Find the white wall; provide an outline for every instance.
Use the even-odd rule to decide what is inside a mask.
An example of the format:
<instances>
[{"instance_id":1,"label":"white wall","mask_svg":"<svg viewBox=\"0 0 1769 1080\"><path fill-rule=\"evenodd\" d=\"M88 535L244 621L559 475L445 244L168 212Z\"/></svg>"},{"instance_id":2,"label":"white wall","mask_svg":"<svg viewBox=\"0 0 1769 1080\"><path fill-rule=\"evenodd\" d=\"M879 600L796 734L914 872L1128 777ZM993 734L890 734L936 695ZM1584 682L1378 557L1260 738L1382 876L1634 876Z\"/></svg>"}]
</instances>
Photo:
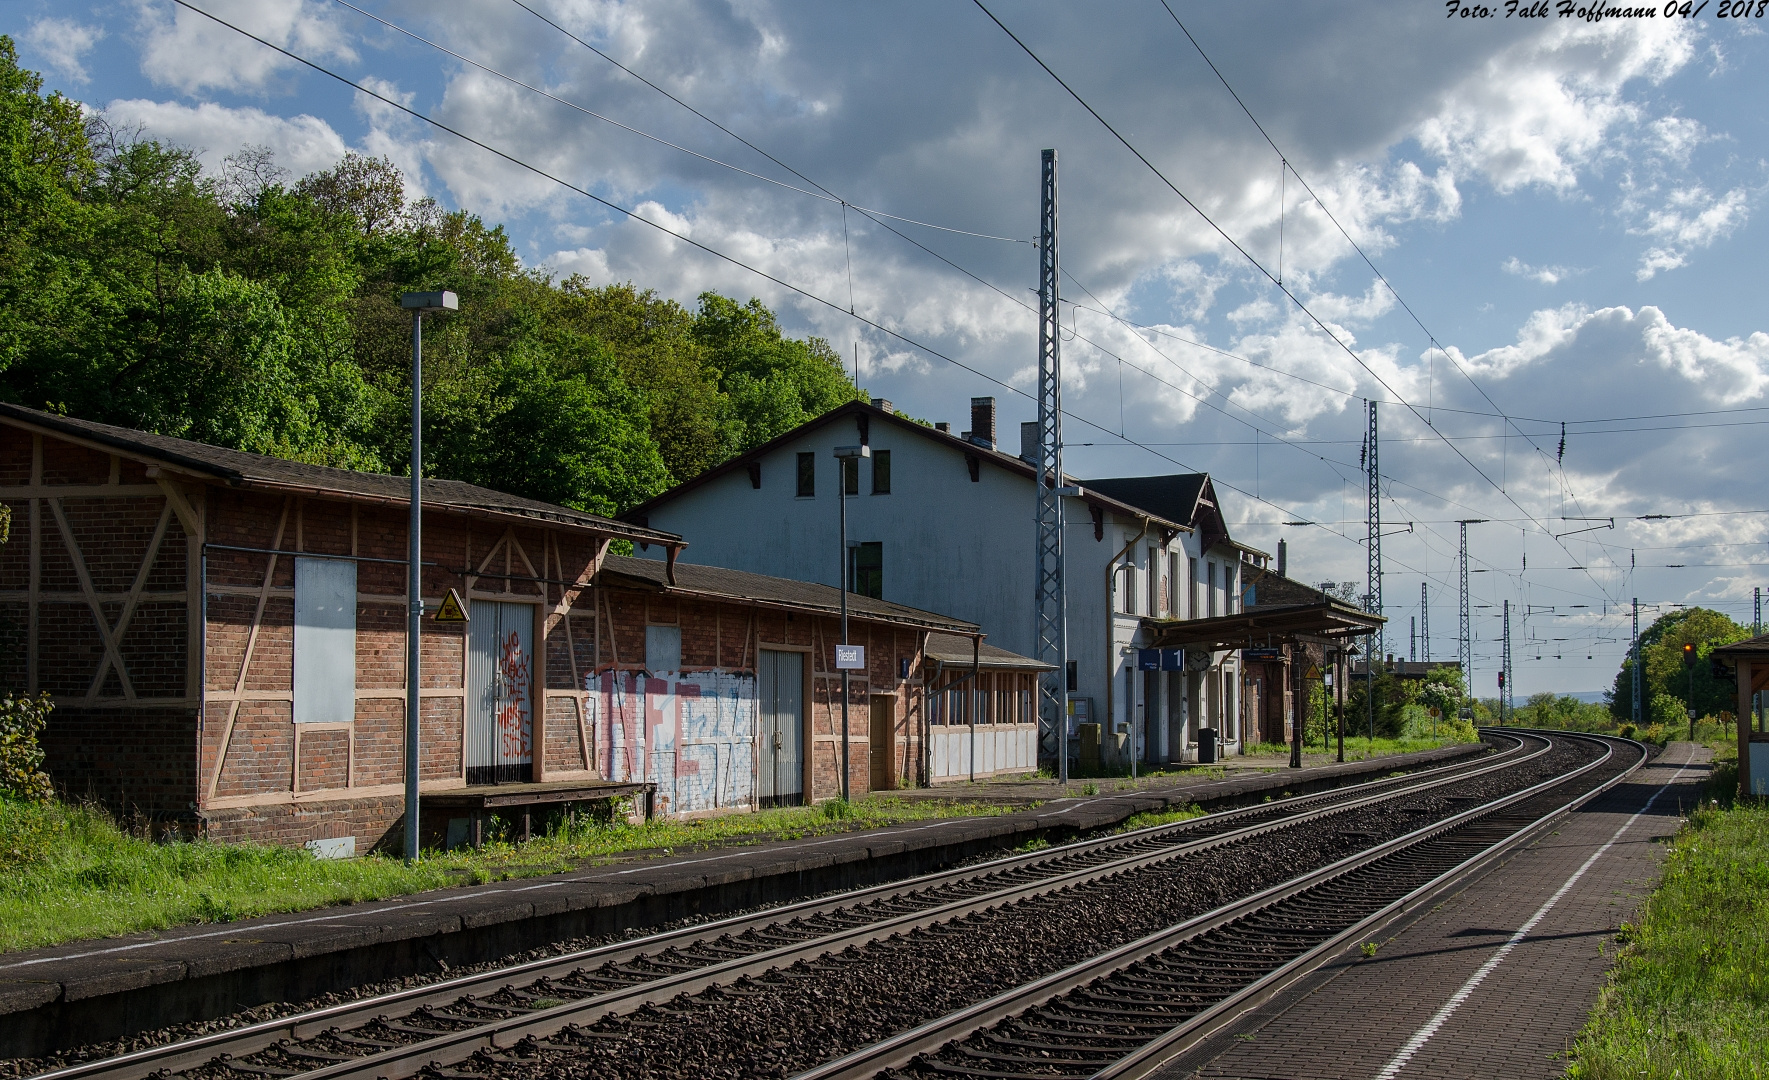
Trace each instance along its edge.
<instances>
[{"instance_id":1,"label":"white wall","mask_svg":"<svg viewBox=\"0 0 1769 1080\"><path fill-rule=\"evenodd\" d=\"M981 459L977 483L970 480L964 450L875 419L870 430L870 449L891 452L891 493L872 495L871 461L860 463L859 494L847 498L849 541L883 542L883 599L976 622L992 644L1026 656L1035 654L1034 570L1035 489L1033 479ZM650 511L649 527L680 534L689 542L680 561L837 585L843 564L839 550L836 446L859 442L857 426L845 419L811 431L761 459L761 489L753 488L746 470L738 468ZM1136 631L1146 611L1146 549L1161 538L1154 529L1132 548L1138 570L1134 613L1119 612L1108 589L1107 567L1125 543L1137 535L1141 520L1108 518L1099 541L1085 500L1064 500L1069 657L1077 663L1078 695L1092 698L1103 722L1108 671L1118 679L1114 712L1125 718L1123 666L1136 663L1122 648L1142 644ZM797 455L816 453L816 496L796 497ZM1196 535L1182 531L1166 549L1198 557ZM1218 612L1227 611L1223 572L1218 569ZM1190 588L1180 588L1181 615L1189 617ZM1233 560L1218 551L1210 560L1232 567ZM639 555L662 559L663 551L655 546ZM1106 638L1108 621L1113 629L1110 655Z\"/></svg>"}]
</instances>

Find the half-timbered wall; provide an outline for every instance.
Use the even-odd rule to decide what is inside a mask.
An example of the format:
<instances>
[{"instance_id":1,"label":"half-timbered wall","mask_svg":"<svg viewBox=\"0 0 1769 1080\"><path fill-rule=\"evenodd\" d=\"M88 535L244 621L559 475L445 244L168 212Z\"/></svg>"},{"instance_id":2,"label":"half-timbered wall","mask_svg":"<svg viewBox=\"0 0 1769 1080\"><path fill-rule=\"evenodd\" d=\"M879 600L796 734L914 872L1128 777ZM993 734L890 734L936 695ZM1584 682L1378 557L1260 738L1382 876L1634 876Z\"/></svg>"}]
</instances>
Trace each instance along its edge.
<instances>
[{"instance_id":1,"label":"half-timbered wall","mask_svg":"<svg viewBox=\"0 0 1769 1080\"><path fill-rule=\"evenodd\" d=\"M13 511L11 541L0 547L0 681L6 688L53 693L57 705L44 736L49 770L61 791L186 833L291 844L353 835L359 851L392 843L403 806L407 514L402 506L317 493L232 487L8 425L0 425L0 497ZM533 780L609 777L610 690L621 686L698 738L717 709L708 692L738 701L764 647L805 653L806 779L812 800L840 794L840 678L833 666L838 620L786 607L587 586L606 543L592 532L434 511L425 513L423 597L432 613L450 587L470 600L530 605L534 612L530 707ZM891 783L925 783L923 631L855 618L849 636L866 647L870 668L850 676L849 790L864 795L871 773L870 700L881 695L892 700ZM295 719L295 565L303 557L351 561L355 567L354 684L338 714ZM426 619L421 640L421 780L426 791L465 786L469 647L463 626ZM754 707L702 742L672 749L664 812L690 814L753 807ZM681 637L677 671L650 671L646 654L648 627L674 627Z\"/></svg>"},{"instance_id":2,"label":"half-timbered wall","mask_svg":"<svg viewBox=\"0 0 1769 1080\"><path fill-rule=\"evenodd\" d=\"M11 540L0 549L0 682L8 689L54 694L56 709L42 740L58 787L68 797L98 799L128 814L194 822L192 795L194 791L197 671L187 643L201 634L200 607L191 603L186 582L195 580L202 497L151 475L143 464L9 426L0 426L0 496L12 509Z\"/></svg>"}]
</instances>

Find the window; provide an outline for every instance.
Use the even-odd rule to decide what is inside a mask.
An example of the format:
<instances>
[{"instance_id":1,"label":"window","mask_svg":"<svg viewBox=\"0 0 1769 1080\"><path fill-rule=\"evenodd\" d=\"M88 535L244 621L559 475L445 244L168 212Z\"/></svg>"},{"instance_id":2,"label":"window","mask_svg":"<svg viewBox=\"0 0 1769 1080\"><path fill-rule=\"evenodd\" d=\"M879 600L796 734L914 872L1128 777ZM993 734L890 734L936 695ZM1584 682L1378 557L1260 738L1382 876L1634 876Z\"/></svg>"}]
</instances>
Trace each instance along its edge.
<instances>
[{"instance_id":1,"label":"window","mask_svg":"<svg viewBox=\"0 0 1769 1080\"><path fill-rule=\"evenodd\" d=\"M1160 615L1160 593L1159 553L1157 548L1150 546L1147 550L1147 601L1146 614L1152 617Z\"/></svg>"},{"instance_id":2,"label":"window","mask_svg":"<svg viewBox=\"0 0 1769 1080\"><path fill-rule=\"evenodd\" d=\"M846 495L857 495L859 491L859 458L842 458L841 463Z\"/></svg>"},{"instance_id":3,"label":"window","mask_svg":"<svg viewBox=\"0 0 1769 1080\"><path fill-rule=\"evenodd\" d=\"M295 619L293 645L293 722L347 722L355 720L357 569L355 561L318 558L295 559Z\"/></svg>"},{"instance_id":4,"label":"window","mask_svg":"<svg viewBox=\"0 0 1769 1080\"><path fill-rule=\"evenodd\" d=\"M1225 590L1227 594L1225 613L1234 615L1239 609L1238 566L1225 566Z\"/></svg>"},{"instance_id":5,"label":"window","mask_svg":"<svg viewBox=\"0 0 1769 1080\"><path fill-rule=\"evenodd\" d=\"M891 454L889 450L878 450L873 452L872 461L872 494L888 494L891 490Z\"/></svg>"},{"instance_id":6,"label":"window","mask_svg":"<svg viewBox=\"0 0 1769 1080\"><path fill-rule=\"evenodd\" d=\"M806 498L815 497L815 454L802 452L797 455L797 497Z\"/></svg>"},{"instance_id":7,"label":"window","mask_svg":"<svg viewBox=\"0 0 1769 1080\"><path fill-rule=\"evenodd\" d=\"M1200 572L1197 559L1188 557L1188 572L1189 594L1187 617L1192 618L1197 618L1201 616L1199 590L1200 580Z\"/></svg>"},{"instance_id":8,"label":"window","mask_svg":"<svg viewBox=\"0 0 1769 1080\"><path fill-rule=\"evenodd\" d=\"M1120 593L1121 605L1121 612L1128 614L1135 614L1136 568L1132 556L1127 555L1122 568L1122 585Z\"/></svg>"},{"instance_id":9,"label":"window","mask_svg":"<svg viewBox=\"0 0 1769 1080\"><path fill-rule=\"evenodd\" d=\"M882 581L883 573L882 542L863 542L850 549L850 564L849 583L851 592L874 599L882 599Z\"/></svg>"},{"instance_id":10,"label":"window","mask_svg":"<svg viewBox=\"0 0 1769 1080\"><path fill-rule=\"evenodd\" d=\"M1174 553L1168 556L1167 603L1169 616L1173 618L1181 618L1180 601L1181 576L1183 568L1183 559L1181 555Z\"/></svg>"},{"instance_id":11,"label":"window","mask_svg":"<svg viewBox=\"0 0 1769 1080\"><path fill-rule=\"evenodd\" d=\"M1217 566L1213 561L1207 564L1208 613L1210 617L1216 617L1219 613L1217 581Z\"/></svg>"},{"instance_id":12,"label":"window","mask_svg":"<svg viewBox=\"0 0 1769 1080\"><path fill-rule=\"evenodd\" d=\"M647 625L646 630L646 670L654 675L669 672L677 672L682 669L681 660L682 634L680 625Z\"/></svg>"}]
</instances>

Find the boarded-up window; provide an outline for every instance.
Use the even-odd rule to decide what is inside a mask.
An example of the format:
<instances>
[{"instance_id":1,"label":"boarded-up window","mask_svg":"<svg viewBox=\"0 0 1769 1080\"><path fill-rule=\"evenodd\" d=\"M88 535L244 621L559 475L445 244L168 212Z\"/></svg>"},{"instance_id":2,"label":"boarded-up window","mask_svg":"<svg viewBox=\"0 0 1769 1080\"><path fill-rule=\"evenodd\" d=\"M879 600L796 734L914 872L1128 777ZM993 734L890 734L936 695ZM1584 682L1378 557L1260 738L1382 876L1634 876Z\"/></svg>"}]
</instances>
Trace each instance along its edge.
<instances>
[{"instance_id":1,"label":"boarded-up window","mask_svg":"<svg viewBox=\"0 0 1769 1080\"><path fill-rule=\"evenodd\" d=\"M296 723L353 721L355 708L357 567L354 561L317 558L295 559L295 615L293 661L293 718Z\"/></svg>"},{"instance_id":2,"label":"boarded-up window","mask_svg":"<svg viewBox=\"0 0 1769 1080\"><path fill-rule=\"evenodd\" d=\"M646 630L646 670L651 674L681 671L681 630L679 626L661 625L647 625Z\"/></svg>"}]
</instances>

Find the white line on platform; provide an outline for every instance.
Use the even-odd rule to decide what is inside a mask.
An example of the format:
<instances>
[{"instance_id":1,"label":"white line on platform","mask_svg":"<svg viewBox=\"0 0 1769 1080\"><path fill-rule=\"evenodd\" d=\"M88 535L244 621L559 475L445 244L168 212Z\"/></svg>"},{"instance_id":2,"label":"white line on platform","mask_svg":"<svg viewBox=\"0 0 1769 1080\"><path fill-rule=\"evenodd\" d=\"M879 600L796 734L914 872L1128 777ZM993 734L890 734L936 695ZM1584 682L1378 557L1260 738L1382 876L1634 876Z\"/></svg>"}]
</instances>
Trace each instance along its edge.
<instances>
[{"instance_id":1,"label":"white line on platform","mask_svg":"<svg viewBox=\"0 0 1769 1080\"><path fill-rule=\"evenodd\" d=\"M1450 998L1424 1026L1419 1029L1376 1076L1376 1080L1392 1080L1466 1001L1474 991L1504 960L1509 954L1637 820L1651 809L1661 795L1679 780L1690 764L1686 761L1669 780L1655 792L1645 805L1618 828L1608 841L1589 857L1558 889Z\"/></svg>"}]
</instances>

